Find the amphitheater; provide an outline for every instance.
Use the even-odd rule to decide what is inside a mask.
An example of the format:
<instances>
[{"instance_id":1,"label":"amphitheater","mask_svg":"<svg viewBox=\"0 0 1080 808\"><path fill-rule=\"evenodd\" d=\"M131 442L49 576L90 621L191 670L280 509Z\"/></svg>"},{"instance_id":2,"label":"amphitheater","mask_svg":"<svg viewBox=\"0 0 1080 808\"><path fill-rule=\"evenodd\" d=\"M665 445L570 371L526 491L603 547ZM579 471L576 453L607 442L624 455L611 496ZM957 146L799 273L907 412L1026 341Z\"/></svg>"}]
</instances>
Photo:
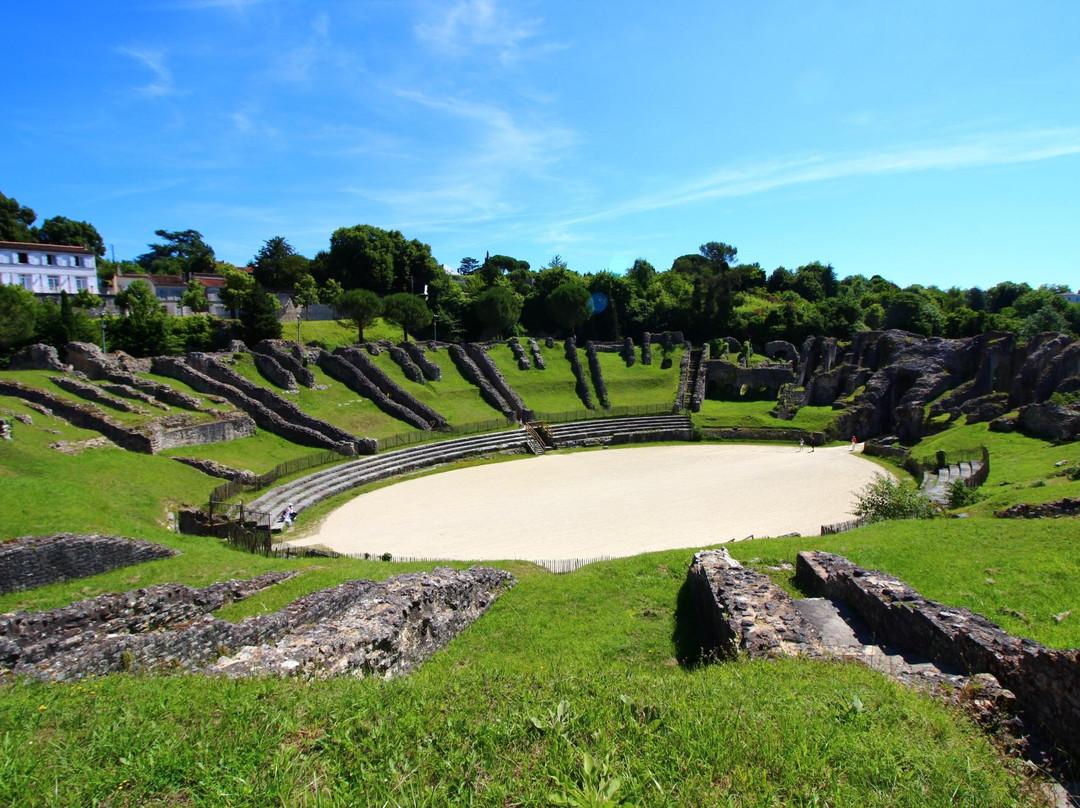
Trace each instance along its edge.
<instances>
[{"instance_id":1,"label":"amphitheater","mask_svg":"<svg viewBox=\"0 0 1080 808\"><path fill-rule=\"evenodd\" d=\"M842 446L811 451L790 445L712 445L642 447L530 457L524 454L521 461L478 466L408 480L358 496L310 528L300 523L305 538L288 541L295 546L321 545L341 553L379 555L387 551L397 558L473 560L498 558L534 560L549 566L597 558L627 556L653 550L710 545L754 536L817 535L822 525L848 519L858 491L881 469Z\"/></svg>"}]
</instances>

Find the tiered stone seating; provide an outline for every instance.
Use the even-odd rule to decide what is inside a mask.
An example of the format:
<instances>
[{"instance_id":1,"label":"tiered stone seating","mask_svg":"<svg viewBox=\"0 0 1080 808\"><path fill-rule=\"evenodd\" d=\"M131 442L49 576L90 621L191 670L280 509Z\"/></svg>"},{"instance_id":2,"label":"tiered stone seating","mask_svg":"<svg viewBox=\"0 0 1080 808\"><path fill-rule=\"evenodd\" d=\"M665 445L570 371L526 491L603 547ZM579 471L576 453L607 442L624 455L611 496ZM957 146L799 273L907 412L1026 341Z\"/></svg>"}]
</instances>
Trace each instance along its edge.
<instances>
[{"instance_id":1,"label":"tiered stone seating","mask_svg":"<svg viewBox=\"0 0 1080 808\"><path fill-rule=\"evenodd\" d=\"M636 439L667 440L691 440L693 435L692 423L686 415L664 415L620 418L608 418L548 426L548 430L557 448L610 443L630 442Z\"/></svg>"},{"instance_id":2,"label":"tiered stone seating","mask_svg":"<svg viewBox=\"0 0 1080 808\"><path fill-rule=\"evenodd\" d=\"M271 515L271 527L279 526L280 516L287 503L292 503L295 510L299 512L339 493L373 482L419 469L456 461L471 456L492 452L525 451L529 437L524 428L425 444L367 457L313 473L270 490L246 506L251 510Z\"/></svg>"}]
</instances>

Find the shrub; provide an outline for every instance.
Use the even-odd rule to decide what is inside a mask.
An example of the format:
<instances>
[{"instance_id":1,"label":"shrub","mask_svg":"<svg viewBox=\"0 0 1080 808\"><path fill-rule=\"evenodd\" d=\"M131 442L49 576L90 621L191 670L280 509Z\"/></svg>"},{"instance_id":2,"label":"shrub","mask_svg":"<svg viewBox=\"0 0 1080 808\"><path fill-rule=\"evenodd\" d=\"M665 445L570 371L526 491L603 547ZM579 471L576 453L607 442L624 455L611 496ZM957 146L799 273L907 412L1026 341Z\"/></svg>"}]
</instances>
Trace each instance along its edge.
<instances>
[{"instance_id":1,"label":"shrub","mask_svg":"<svg viewBox=\"0 0 1080 808\"><path fill-rule=\"evenodd\" d=\"M948 500L948 508L952 509L964 507L974 504L986 498L986 495L976 489L967 487L963 480L958 479L952 481L948 486L947 492Z\"/></svg>"},{"instance_id":2,"label":"shrub","mask_svg":"<svg viewBox=\"0 0 1080 808\"><path fill-rule=\"evenodd\" d=\"M889 476L877 474L874 481L863 488L858 497L858 501L853 511L854 515L869 522L873 522L897 519L930 518L935 515L934 505L927 497L920 493L912 483L902 483Z\"/></svg>"}]
</instances>

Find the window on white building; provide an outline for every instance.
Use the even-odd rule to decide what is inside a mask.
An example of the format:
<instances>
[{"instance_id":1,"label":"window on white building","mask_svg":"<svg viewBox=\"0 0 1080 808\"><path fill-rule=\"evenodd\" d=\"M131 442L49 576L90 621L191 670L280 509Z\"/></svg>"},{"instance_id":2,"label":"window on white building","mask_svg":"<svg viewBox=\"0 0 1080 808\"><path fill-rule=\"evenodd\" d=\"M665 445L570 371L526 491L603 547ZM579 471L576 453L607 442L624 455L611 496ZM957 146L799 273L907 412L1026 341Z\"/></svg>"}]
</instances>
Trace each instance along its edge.
<instances>
[{"instance_id":1,"label":"window on white building","mask_svg":"<svg viewBox=\"0 0 1080 808\"><path fill-rule=\"evenodd\" d=\"M45 261L46 265L53 266L56 262L56 257L48 253L45 257Z\"/></svg>"},{"instance_id":2,"label":"window on white building","mask_svg":"<svg viewBox=\"0 0 1080 808\"><path fill-rule=\"evenodd\" d=\"M47 285L48 291L53 292L58 291L60 287L60 276L53 275L49 275L47 278Z\"/></svg>"},{"instance_id":3,"label":"window on white building","mask_svg":"<svg viewBox=\"0 0 1080 808\"><path fill-rule=\"evenodd\" d=\"M88 279L84 277L76 277L75 280L76 290L79 291L88 290Z\"/></svg>"},{"instance_id":4,"label":"window on white building","mask_svg":"<svg viewBox=\"0 0 1080 808\"><path fill-rule=\"evenodd\" d=\"M17 263L22 264L29 264L29 258L28 253L17 253Z\"/></svg>"},{"instance_id":5,"label":"window on white building","mask_svg":"<svg viewBox=\"0 0 1080 808\"><path fill-rule=\"evenodd\" d=\"M70 264L75 267L81 267L81 260L79 256L72 256L71 259L72 263Z\"/></svg>"},{"instance_id":6,"label":"window on white building","mask_svg":"<svg viewBox=\"0 0 1080 808\"><path fill-rule=\"evenodd\" d=\"M33 283L32 279L32 275L26 274L19 274L19 283L24 289L32 291Z\"/></svg>"}]
</instances>

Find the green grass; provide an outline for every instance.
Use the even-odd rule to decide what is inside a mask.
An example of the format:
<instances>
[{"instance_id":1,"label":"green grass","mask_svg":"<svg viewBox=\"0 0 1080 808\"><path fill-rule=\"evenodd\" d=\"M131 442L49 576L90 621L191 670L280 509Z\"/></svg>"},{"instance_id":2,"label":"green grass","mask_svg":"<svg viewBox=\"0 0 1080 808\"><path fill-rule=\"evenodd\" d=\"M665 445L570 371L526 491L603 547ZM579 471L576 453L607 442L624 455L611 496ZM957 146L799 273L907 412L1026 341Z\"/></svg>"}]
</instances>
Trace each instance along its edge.
<instances>
[{"instance_id":1,"label":"green grass","mask_svg":"<svg viewBox=\"0 0 1080 808\"><path fill-rule=\"evenodd\" d=\"M301 341L305 344L318 341L326 350L332 351L338 347L357 345L358 332L354 325L344 320L327 320L323 321L301 321ZM396 344L402 340L402 332L400 328L385 322L381 318L364 330L364 342L373 342L387 338ZM282 339L295 341L297 335L295 321L283 323Z\"/></svg>"},{"instance_id":2,"label":"green grass","mask_svg":"<svg viewBox=\"0 0 1080 808\"><path fill-rule=\"evenodd\" d=\"M595 564L561 577L521 562L494 561L520 580L483 618L411 677L396 680L238 681L194 677L114 675L77 684L0 683L0 805L545 805L552 792L569 796L590 782L581 762L588 751L622 782L617 796L644 805L1035 805L1029 784L963 717L860 666L789 660L698 665L696 628L683 583L692 552L680 549ZM960 425L919 445L916 455L986 443L992 452L989 500L969 508L970 519L877 524L837 536L756 540L728 545L734 556L764 568L793 560L798 549L825 549L843 553L857 563L898 575L928 597L981 612L1011 632L1057 647L1080 647L1079 520L997 520L988 514L1004 504L1077 495L1078 484L1054 475L1056 461L1080 461L1079 449ZM296 596L355 577L376 578L435 566L340 559L284 560L247 555L213 539L178 536L167 529L166 511L183 502L200 504L218 481L165 458L97 448L69 458L48 444L97 436L30 410L13 398L0 397L0 410L30 414L35 425L14 424L15 441L0 443L0 537L68 530L105 532L148 538L181 549L182 556L1 597L0 610L53 608L90 595L173 581L196 586L273 569L300 569L302 576L221 611L227 620L278 609ZM291 455L311 452L261 432L256 438L180 451L259 471ZM578 409L569 367L556 347L546 371L519 372L499 354L503 373L526 376L536 395ZM476 395L443 351L429 355L444 367L444 382L414 386L464 419ZM801 425L769 418L770 402L709 402L699 419L714 425ZM675 385L657 366L632 368L625 379L603 354L606 382L645 398ZM347 411L339 383L308 404ZM800 411L804 429L827 421L826 407ZM313 523L339 499L306 513ZM790 572L772 574L790 588Z\"/></svg>"}]
</instances>

